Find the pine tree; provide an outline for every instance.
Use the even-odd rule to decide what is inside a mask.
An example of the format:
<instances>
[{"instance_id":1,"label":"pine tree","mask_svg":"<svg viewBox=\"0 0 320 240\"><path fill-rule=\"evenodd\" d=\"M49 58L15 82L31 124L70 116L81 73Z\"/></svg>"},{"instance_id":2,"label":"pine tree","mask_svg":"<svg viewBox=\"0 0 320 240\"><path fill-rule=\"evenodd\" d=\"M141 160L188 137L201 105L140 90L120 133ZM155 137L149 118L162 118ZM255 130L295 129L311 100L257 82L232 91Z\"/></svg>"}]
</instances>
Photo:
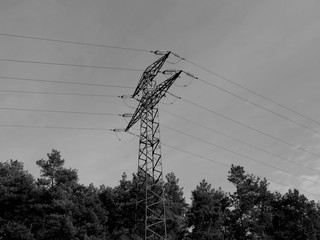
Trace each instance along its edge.
<instances>
[{"instance_id":1,"label":"pine tree","mask_svg":"<svg viewBox=\"0 0 320 240\"><path fill-rule=\"evenodd\" d=\"M188 239L193 240L204 240L223 239L225 235L225 227L224 227L228 211L229 203L229 199L226 193L220 189L216 190L211 187L211 184L204 180L200 183L192 193L192 203L190 208L187 213L188 225L191 230L191 232Z\"/></svg>"},{"instance_id":2,"label":"pine tree","mask_svg":"<svg viewBox=\"0 0 320 240\"><path fill-rule=\"evenodd\" d=\"M179 185L179 180L174 173L170 173L166 175L166 181L164 185L164 190L166 202L166 219L168 238L169 240L172 239L176 240L183 239L183 236L187 233L187 228L185 220L185 216L187 209L187 205L183 196L183 189Z\"/></svg>"},{"instance_id":3,"label":"pine tree","mask_svg":"<svg viewBox=\"0 0 320 240\"><path fill-rule=\"evenodd\" d=\"M269 192L268 187L269 184L266 179L261 179L252 175L246 174L243 168L244 167L232 165L227 179L236 186L236 191L231 196L232 205L233 209L230 214L230 219L229 232L238 239L270 239L269 237L272 232L272 211L270 203L273 197L273 195Z\"/></svg>"}]
</instances>

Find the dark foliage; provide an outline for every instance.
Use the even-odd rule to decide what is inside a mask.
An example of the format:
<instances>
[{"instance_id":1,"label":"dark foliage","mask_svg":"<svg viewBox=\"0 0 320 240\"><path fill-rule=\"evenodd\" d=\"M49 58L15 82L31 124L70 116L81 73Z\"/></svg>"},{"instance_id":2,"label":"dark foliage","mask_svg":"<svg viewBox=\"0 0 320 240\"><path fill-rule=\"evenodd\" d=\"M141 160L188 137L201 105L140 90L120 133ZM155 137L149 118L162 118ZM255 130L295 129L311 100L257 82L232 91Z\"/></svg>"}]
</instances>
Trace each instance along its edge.
<instances>
[{"instance_id":1,"label":"dark foliage","mask_svg":"<svg viewBox=\"0 0 320 240\"><path fill-rule=\"evenodd\" d=\"M58 151L52 150L47 160L42 159L35 162L40 168L41 178L36 180L33 176L23 169L23 164L17 160L13 161L0 162L0 240L58 240L62 239L75 240L125 240L134 239L134 233L136 217L143 221L143 212L137 212L136 203L136 195L144 193L137 190L137 179L134 175L132 180L128 180L127 175L123 174L118 186L112 188L103 186L97 188L92 185L86 186L79 184L77 170L65 168L63 159ZM296 189L290 190L283 195L277 192L273 193L268 190L269 183L264 179L245 173L242 166L232 166L227 179L234 185L236 190L232 193L226 193L221 188L215 189L205 179L192 191L191 206L186 204L182 189L179 185L179 179L172 173L167 174L164 183L164 190L166 201L166 215L168 240L211 240L218 239L225 240L246 239L276 240L299 239L315 240L320 239L320 205L310 201Z\"/></svg>"}]
</instances>

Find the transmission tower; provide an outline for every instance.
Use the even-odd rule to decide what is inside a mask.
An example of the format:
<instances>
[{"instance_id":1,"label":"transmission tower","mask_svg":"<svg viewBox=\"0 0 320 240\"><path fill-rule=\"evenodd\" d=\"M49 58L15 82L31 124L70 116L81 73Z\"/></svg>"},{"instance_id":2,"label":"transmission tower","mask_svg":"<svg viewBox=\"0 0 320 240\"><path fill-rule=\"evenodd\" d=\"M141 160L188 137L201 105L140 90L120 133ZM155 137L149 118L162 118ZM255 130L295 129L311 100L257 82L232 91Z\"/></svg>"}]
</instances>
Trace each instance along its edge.
<instances>
[{"instance_id":1,"label":"transmission tower","mask_svg":"<svg viewBox=\"0 0 320 240\"><path fill-rule=\"evenodd\" d=\"M163 183L162 161L161 154L160 136L159 113L158 104L163 97L174 82L178 78L182 71L178 71L168 79L158 84L154 79L169 56L171 52L162 52L156 51L156 55L163 55L158 60L146 68L132 96L135 97L142 93L139 103L125 130L127 132L136 123L140 120L140 135L138 159L138 170L137 174L138 182L138 191L136 215L136 228L135 232L139 239L152 240L166 240L167 236L165 210L165 203Z\"/></svg>"}]
</instances>

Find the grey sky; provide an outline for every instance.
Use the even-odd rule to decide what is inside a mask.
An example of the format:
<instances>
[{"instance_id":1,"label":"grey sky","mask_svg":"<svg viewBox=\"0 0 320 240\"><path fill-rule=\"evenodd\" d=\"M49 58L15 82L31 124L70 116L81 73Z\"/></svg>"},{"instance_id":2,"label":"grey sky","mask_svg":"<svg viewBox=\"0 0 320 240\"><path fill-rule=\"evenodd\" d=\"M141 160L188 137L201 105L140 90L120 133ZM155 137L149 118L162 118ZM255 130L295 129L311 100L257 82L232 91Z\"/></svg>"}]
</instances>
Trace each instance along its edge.
<instances>
[{"instance_id":1,"label":"grey sky","mask_svg":"<svg viewBox=\"0 0 320 240\"><path fill-rule=\"evenodd\" d=\"M271 0L267 1L223 0L218 1L170 0L155 1L145 0L91 0L1 0L0 5L0 33L14 34L151 50L172 50L185 58L320 122L319 102L320 50L320 3L315 0ZM319 159L289 146L180 100L169 105L161 104L161 139L164 144L180 148L225 164L240 164L249 172L320 195L319 184L308 181L320 182L319 174L234 141L170 115L167 111L291 160L320 171ZM81 182L114 186L119 180L122 172L133 173L137 167L138 139L126 134L118 134L122 141L109 131L62 130L0 127L1 160L16 159L24 162L27 170L38 176L39 170L35 165L35 161L42 158L53 148L58 149L66 160L67 167L78 168ZM320 154L319 134L292 123L197 80L185 87L178 87L190 82L191 78L183 77L169 90L174 94L294 145L304 148L316 154ZM143 69L157 58L151 53L93 47L0 36L0 58ZM0 75L4 76L117 85L135 87L142 72L58 66L0 61ZM120 114L134 111L117 98L60 96L0 92L1 108L22 108L115 113ZM227 181L227 167L162 146L163 160L165 173L176 172L187 195L204 177L216 187L221 186L228 191L233 189ZM0 110L1 117L0 124L104 128L124 128L127 122L116 116L83 115ZM320 125L270 103L185 61L174 64L166 64L164 68L185 70L200 78L320 132ZM1 89L14 90L121 95L132 93L133 89L69 85L0 79ZM183 135L166 127L173 128L208 142L219 145L241 154L289 172L300 177L295 177ZM272 190L284 191L288 188L271 182ZM162 103L170 103L175 99L169 96ZM305 194L310 198L320 200L319 196ZM135 102L127 101L134 108Z\"/></svg>"}]
</instances>

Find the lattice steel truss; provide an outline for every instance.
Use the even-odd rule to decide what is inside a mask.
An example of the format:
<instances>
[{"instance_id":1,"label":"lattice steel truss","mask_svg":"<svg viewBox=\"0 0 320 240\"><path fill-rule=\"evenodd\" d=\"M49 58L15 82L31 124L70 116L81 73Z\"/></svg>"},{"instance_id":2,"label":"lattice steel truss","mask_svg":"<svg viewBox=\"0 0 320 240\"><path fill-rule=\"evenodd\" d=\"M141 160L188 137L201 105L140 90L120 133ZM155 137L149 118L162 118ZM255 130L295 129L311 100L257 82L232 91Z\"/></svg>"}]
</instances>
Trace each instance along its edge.
<instances>
[{"instance_id":1,"label":"lattice steel truss","mask_svg":"<svg viewBox=\"0 0 320 240\"><path fill-rule=\"evenodd\" d=\"M139 196L137 197L136 234L138 239L153 240L167 240L165 212L165 202L163 184L163 177L161 151L160 138L159 110L157 105L168 90L183 71L178 71L168 79L157 85L154 79L169 56L170 52L165 52L162 57L152 64L145 70L133 95L134 98L142 91L142 95L139 104L128 125L125 131L128 131L136 122L140 120L140 135L138 161L138 170L137 174L138 180L138 190Z\"/></svg>"}]
</instances>

